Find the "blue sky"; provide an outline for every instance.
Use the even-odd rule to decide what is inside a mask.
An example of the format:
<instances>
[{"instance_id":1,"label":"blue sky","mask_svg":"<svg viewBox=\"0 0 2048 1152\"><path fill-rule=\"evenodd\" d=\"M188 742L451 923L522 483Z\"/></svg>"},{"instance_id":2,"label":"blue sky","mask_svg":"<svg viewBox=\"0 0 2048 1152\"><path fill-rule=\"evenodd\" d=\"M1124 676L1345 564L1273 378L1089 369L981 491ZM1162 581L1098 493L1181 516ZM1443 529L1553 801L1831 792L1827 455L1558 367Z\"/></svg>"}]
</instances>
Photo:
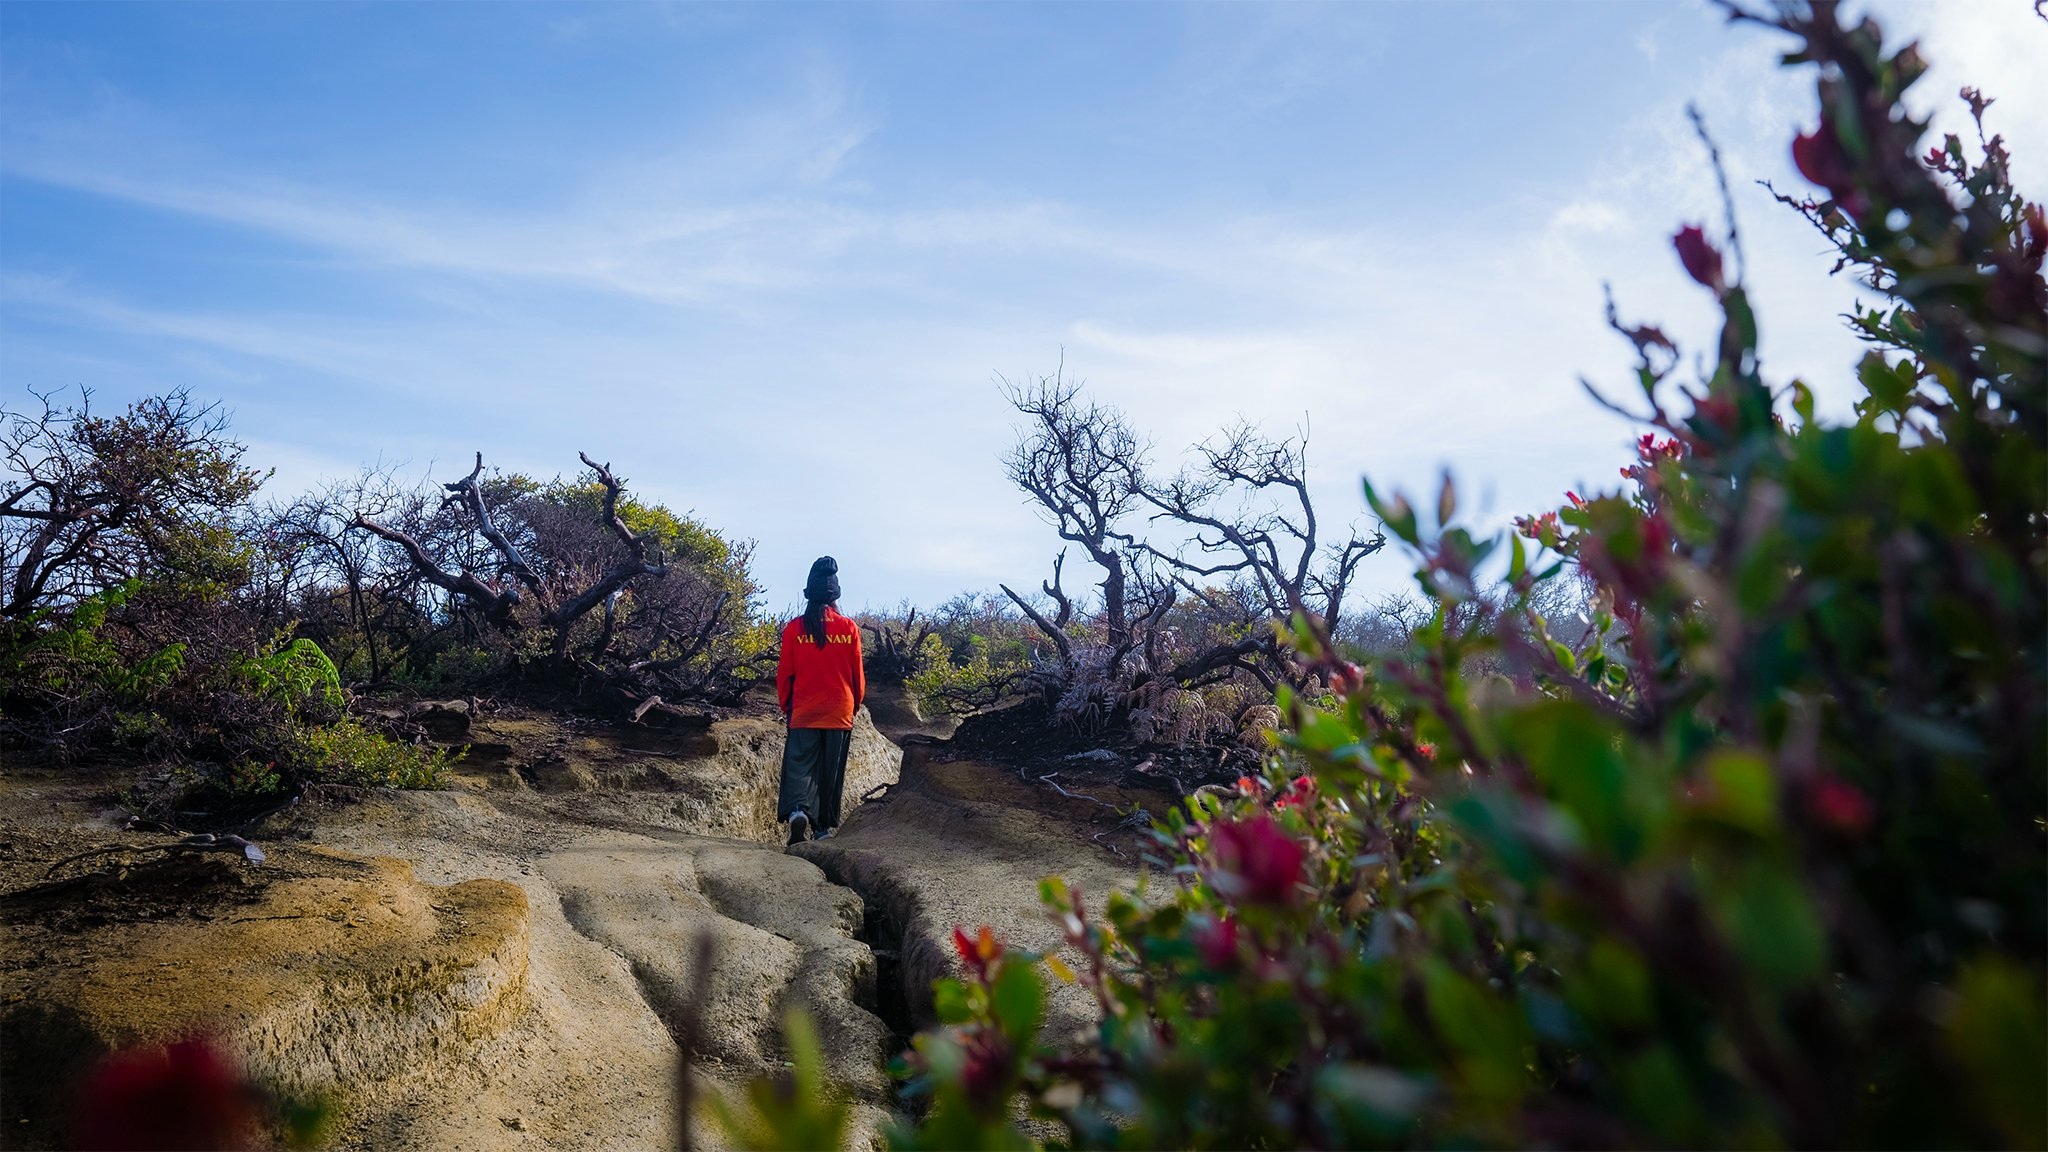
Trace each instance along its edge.
<instances>
[{"instance_id":1,"label":"blue sky","mask_svg":"<svg viewBox=\"0 0 2048 1152\"><path fill-rule=\"evenodd\" d=\"M1307 421L1324 518L1363 515L1357 480L1428 490L1447 465L1493 519L1554 504L1565 487L1609 486L1633 432L1586 401L1577 378L1622 382L1626 351L1602 328L1600 284L1611 280L1627 316L1659 319L1698 347L1711 337L1709 309L1668 251L1677 224L1711 218L1717 197L1683 110L1696 100L1728 153L1773 370L1808 378L1839 411L1856 348L1835 319L1850 299L1811 235L1750 182L1796 186L1785 144L1815 117L1807 78L1776 67L1773 40L1694 4L1023 5L128 5L0 4L0 397L14 405L33 388L90 386L105 407L175 385L223 403L280 497L378 462L445 479L482 448L491 464L546 476L575 471L578 450L612 462L637 490L757 544L771 609L792 602L813 555L837 554L852 606L1039 580L1057 543L1001 476L1013 422L996 384L1066 369L1151 435L1160 464L1239 415L1283 431ZM1920 36L1936 67L1920 98L1952 126L1958 85L1981 85L2033 196L2048 179L2048 31L2025 0L1878 5L1887 27ZM1397 585L1406 565L1391 552L1368 563L1371 587Z\"/></svg>"}]
</instances>

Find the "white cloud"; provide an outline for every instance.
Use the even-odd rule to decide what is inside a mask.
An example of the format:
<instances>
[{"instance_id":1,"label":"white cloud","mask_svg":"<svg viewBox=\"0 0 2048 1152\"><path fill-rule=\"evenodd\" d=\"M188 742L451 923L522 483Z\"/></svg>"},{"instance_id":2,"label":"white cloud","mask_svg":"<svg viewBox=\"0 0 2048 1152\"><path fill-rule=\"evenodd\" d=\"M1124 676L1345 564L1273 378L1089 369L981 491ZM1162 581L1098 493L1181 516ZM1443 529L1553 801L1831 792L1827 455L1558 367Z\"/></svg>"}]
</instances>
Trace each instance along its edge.
<instances>
[{"instance_id":1,"label":"white cloud","mask_svg":"<svg viewBox=\"0 0 2048 1152\"><path fill-rule=\"evenodd\" d=\"M785 590L819 551L841 556L853 600L935 599L963 586L1036 584L1056 544L1000 477L1010 422L991 375L1051 372L1057 356L1157 440L1162 460L1239 415L1284 431L1308 415L1326 520L1359 514L1358 475L1422 489L1448 464L1503 517L1555 500L1561 488L1609 485L1631 431L1580 395L1575 377L1625 381L1626 352L1601 321L1599 283L1612 277L1625 316L1659 321L1697 347L1712 338L1711 306L1678 269L1667 242L1678 223L1719 218L1719 197L1682 107L1696 97L1728 156L1772 369L1840 390L1856 348L1835 322L1850 288L1827 278L1816 240L1751 182L1791 179L1785 141L1813 113L1810 80L1775 67L1764 35L1741 31L1711 44L1696 92L1673 91L1624 118L1595 162L1550 187L1523 186L1487 210L1402 219L1187 209L1171 219L1000 189L931 206L888 202L861 183L864 149L884 127L827 59L806 60L782 97L713 131L591 164L565 193L516 207L439 203L370 186L321 186L234 162L116 101L87 116L12 123L3 165L13 176L287 239L391 303L353 313L164 305L63 277L13 271L0 280L0 313L114 335L234 396L258 457L280 462L280 488L381 455L453 461L482 446L497 465L553 475L584 448L612 460L647 493L760 542L763 575ZM1993 124L2037 157L2048 104L2010 18L1949 17L1950 7L1913 9L1938 70L1928 89L1971 74L2000 97ZM1198 38L1188 60L1216 64L1212 103L1243 89L1274 107L1314 91L1355 55L1383 50L1366 17L1315 44L1284 14L1241 45ZM42 343L6 354L17 370L62 359ZM1376 559L1369 582L1399 581L1404 561Z\"/></svg>"}]
</instances>

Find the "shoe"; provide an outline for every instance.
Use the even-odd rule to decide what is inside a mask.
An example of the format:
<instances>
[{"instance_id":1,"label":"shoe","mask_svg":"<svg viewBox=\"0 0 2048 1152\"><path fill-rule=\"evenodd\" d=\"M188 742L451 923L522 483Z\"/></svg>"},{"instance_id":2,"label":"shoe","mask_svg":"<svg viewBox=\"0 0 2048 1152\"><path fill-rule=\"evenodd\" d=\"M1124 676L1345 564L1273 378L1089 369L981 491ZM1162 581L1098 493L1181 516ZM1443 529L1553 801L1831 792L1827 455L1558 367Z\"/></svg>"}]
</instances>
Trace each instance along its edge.
<instances>
[{"instance_id":1,"label":"shoe","mask_svg":"<svg viewBox=\"0 0 2048 1152\"><path fill-rule=\"evenodd\" d=\"M830 838L835 834L837 829L836 828L827 828L817 833L814 837L815 840L822 840Z\"/></svg>"},{"instance_id":2,"label":"shoe","mask_svg":"<svg viewBox=\"0 0 2048 1152\"><path fill-rule=\"evenodd\" d=\"M809 817L803 810L799 809L791 813L789 820L789 831L787 844L793 846L807 839L810 826Z\"/></svg>"}]
</instances>

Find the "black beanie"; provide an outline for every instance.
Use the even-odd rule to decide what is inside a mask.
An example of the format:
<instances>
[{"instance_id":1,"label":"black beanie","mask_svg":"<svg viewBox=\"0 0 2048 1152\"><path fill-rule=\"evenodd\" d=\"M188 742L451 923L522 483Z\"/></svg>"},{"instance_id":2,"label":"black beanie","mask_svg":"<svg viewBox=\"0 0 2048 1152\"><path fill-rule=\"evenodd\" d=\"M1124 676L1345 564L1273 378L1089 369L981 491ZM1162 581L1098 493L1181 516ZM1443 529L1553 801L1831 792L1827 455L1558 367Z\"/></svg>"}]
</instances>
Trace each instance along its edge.
<instances>
[{"instance_id":1,"label":"black beanie","mask_svg":"<svg viewBox=\"0 0 2048 1152\"><path fill-rule=\"evenodd\" d=\"M840 595L840 586L837 576L838 566L835 559L829 556L824 556L817 559L811 567L804 591L805 599L812 603L832 603L837 601Z\"/></svg>"}]
</instances>

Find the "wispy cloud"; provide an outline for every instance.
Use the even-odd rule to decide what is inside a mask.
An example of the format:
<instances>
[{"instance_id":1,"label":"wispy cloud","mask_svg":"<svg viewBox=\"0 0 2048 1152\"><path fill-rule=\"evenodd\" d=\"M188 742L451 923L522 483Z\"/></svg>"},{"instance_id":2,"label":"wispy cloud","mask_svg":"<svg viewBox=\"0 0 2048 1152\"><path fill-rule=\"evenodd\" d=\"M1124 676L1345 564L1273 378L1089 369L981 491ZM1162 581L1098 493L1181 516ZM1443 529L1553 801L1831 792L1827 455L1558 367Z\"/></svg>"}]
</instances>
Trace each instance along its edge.
<instances>
[{"instance_id":1,"label":"wispy cloud","mask_svg":"<svg viewBox=\"0 0 2048 1152\"><path fill-rule=\"evenodd\" d=\"M1051 543L995 464L1012 432L992 376L1050 372L1059 358L1155 437L1163 460L1235 417L1313 428L1321 498L1333 522L1360 512L1358 474L1418 487L1451 464L1505 516L1610 475L1630 431L1583 399L1575 378L1622 379L1623 352L1600 318L1600 285L1611 278L1626 313L1661 320L1698 343L1711 337L1711 310L1668 254L1677 223L1718 217L1719 195L1682 109L1697 99L1729 157L1774 371L1835 382L1855 351L1835 320L1851 289L1827 277L1814 240L1751 182L1791 178L1783 149L1791 126L1811 116L1810 87L1774 67L1761 36L1734 33L1687 57L1679 31L1656 25L1654 62L1692 77L1625 111L1599 110L1608 137L1562 177L1534 182L1464 154L1434 158L1447 190L1499 189L1455 206L1209 201L1162 187L1123 197L1092 185L1085 157L1058 186L991 173L946 183L900 167L904 118L933 115L873 96L855 55L805 42L783 59L770 92L672 130L653 115L632 144L564 152L557 182L508 194L421 189L369 166L342 180L259 157L116 91L90 101L8 101L0 177L214 228L260 251L269 288L190 301L149 281L13 257L0 281L0 358L14 378L107 365L214 389L234 402L244 436L285 466L280 484L378 455L432 462L482 447L501 465L552 475L584 448L611 458L649 494L759 540L770 587L784 587L819 550L841 555L877 603L1032 577ZM1195 10L1145 108L1102 113L1155 120L1184 98L1176 130L1202 141L1232 109L1253 119L1356 95L1354 70L1393 51L1380 9ZM2000 130L2039 135L2048 98L2008 48L2015 29L1918 8L1933 51L1988 62ZM598 8L542 35L578 53L605 52L617 11ZM1402 562L1390 556L1369 579L1398 580ZM1300 140L1302 172L1326 162Z\"/></svg>"}]
</instances>

